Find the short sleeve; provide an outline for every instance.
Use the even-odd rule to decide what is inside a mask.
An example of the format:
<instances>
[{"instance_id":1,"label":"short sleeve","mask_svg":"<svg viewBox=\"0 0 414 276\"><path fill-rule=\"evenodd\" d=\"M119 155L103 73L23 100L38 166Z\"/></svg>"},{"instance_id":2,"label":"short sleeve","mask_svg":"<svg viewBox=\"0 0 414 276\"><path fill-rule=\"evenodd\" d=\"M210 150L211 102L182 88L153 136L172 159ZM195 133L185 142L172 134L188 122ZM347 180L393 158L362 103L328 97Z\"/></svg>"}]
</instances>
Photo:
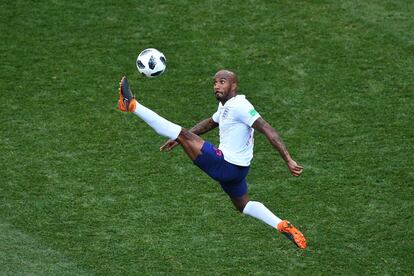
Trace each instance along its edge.
<instances>
[{"instance_id":1,"label":"short sleeve","mask_svg":"<svg viewBox=\"0 0 414 276\"><path fill-rule=\"evenodd\" d=\"M237 107L237 115L239 120L243 123L244 123L250 127L251 127L256 120L260 117L262 117L260 115L255 109L251 103L247 100L243 100Z\"/></svg>"},{"instance_id":2,"label":"short sleeve","mask_svg":"<svg viewBox=\"0 0 414 276\"><path fill-rule=\"evenodd\" d=\"M212 120L217 123L219 123L219 114L220 116L219 108L212 116Z\"/></svg>"}]
</instances>

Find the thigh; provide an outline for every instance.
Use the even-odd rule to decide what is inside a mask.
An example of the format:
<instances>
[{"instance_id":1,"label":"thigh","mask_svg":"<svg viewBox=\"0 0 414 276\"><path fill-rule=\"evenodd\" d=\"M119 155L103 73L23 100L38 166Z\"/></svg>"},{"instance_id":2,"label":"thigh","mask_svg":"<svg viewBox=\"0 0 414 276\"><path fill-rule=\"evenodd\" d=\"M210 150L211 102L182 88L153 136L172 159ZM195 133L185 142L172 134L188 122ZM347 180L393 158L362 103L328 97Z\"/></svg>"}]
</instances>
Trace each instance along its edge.
<instances>
[{"instance_id":1,"label":"thigh","mask_svg":"<svg viewBox=\"0 0 414 276\"><path fill-rule=\"evenodd\" d=\"M236 207L241 204L236 204L236 202L238 202L245 196L247 196L247 191L248 191L246 179L245 178L238 182L230 182L232 183L226 182L220 182L220 184L222 188L229 196L232 200Z\"/></svg>"},{"instance_id":2,"label":"thigh","mask_svg":"<svg viewBox=\"0 0 414 276\"><path fill-rule=\"evenodd\" d=\"M205 140L199 154L195 160L192 162L208 175L215 180L219 182L223 181L222 177L225 172L225 161L222 152L219 150L212 144L206 141Z\"/></svg>"},{"instance_id":3,"label":"thigh","mask_svg":"<svg viewBox=\"0 0 414 276\"><path fill-rule=\"evenodd\" d=\"M197 158L192 162L196 165L213 179L221 183L232 184L238 183L245 179L249 171L249 167L244 167L235 165L230 163L226 161L223 154L221 150L217 149L214 145L206 141L205 141L199 154Z\"/></svg>"},{"instance_id":4,"label":"thigh","mask_svg":"<svg viewBox=\"0 0 414 276\"><path fill-rule=\"evenodd\" d=\"M204 143L204 140L197 135L185 129L183 127L179 135L176 140L180 143L186 153L193 162L201 152L201 149Z\"/></svg>"}]
</instances>

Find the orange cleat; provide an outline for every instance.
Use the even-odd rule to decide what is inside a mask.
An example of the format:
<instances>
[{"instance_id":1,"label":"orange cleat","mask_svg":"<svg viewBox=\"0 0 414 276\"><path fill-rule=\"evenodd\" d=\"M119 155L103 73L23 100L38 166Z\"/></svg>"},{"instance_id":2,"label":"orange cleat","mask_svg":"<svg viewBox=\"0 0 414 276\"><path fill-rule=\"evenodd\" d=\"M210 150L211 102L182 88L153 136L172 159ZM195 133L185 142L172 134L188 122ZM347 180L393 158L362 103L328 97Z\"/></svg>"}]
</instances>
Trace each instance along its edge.
<instances>
[{"instance_id":1,"label":"orange cleat","mask_svg":"<svg viewBox=\"0 0 414 276\"><path fill-rule=\"evenodd\" d=\"M283 234L290 240L298 247L302 249L304 249L307 247L307 243L305 238L303 234L287 220L282 220L277 226L277 230L281 233Z\"/></svg>"},{"instance_id":2,"label":"orange cleat","mask_svg":"<svg viewBox=\"0 0 414 276\"><path fill-rule=\"evenodd\" d=\"M118 101L119 110L123 112L132 112L135 110L137 102L129 86L126 76L123 76L120 81L119 93L120 97Z\"/></svg>"}]
</instances>

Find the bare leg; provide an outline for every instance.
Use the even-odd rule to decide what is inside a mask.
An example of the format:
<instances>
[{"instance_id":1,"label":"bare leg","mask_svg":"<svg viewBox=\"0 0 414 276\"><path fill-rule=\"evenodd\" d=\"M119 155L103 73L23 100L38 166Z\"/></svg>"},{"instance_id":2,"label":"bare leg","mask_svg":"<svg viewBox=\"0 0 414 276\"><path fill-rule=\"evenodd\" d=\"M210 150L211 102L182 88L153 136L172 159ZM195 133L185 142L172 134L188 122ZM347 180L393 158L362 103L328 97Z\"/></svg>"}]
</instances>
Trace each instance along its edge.
<instances>
[{"instance_id":1,"label":"bare leg","mask_svg":"<svg viewBox=\"0 0 414 276\"><path fill-rule=\"evenodd\" d=\"M176 140L177 141L181 144L184 150L191 160L194 161L201 152L201 149L204 143L204 140L197 135L191 132L186 129L182 128L181 133L180 131L179 135Z\"/></svg>"},{"instance_id":2,"label":"bare leg","mask_svg":"<svg viewBox=\"0 0 414 276\"><path fill-rule=\"evenodd\" d=\"M193 161L200 155L202 146L203 146L204 142L202 138L186 129L182 128L180 133L176 140L181 144L184 150L191 160ZM238 211L242 213L245 207L250 200L249 196L246 194L242 196L235 198L230 198L233 204Z\"/></svg>"},{"instance_id":3,"label":"bare leg","mask_svg":"<svg viewBox=\"0 0 414 276\"><path fill-rule=\"evenodd\" d=\"M242 196L237 198L230 198L233 204L239 212L243 213L243 211L245 207L250 200L249 196L246 194Z\"/></svg>"},{"instance_id":4,"label":"bare leg","mask_svg":"<svg viewBox=\"0 0 414 276\"><path fill-rule=\"evenodd\" d=\"M158 115L158 114L142 105L143 104L138 104L133 113L139 117L143 120L159 134L162 136L167 137L180 143L184 150L191 160L195 160L200 153L202 147L204 143L203 139L178 125L173 123Z\"/></svg>"}]
</instances>

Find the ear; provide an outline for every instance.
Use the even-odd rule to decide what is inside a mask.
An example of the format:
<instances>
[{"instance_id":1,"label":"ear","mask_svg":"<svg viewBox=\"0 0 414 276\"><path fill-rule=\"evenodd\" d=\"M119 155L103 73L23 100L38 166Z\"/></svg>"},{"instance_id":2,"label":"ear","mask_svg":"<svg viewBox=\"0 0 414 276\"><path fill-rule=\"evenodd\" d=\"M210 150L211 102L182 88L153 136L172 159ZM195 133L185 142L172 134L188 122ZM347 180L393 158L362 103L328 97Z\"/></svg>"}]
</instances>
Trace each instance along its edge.
<instances>
[{"instance_id":1,"label":"ear","mask_svg":"<svg viewBox=\"0 0 414 276\"><path fill-rule=\"evenodd\" d=\"M231 85L231 91L235 92L236 90L237 92L237 83L235 82L234 81Z\"/></svg>"}]
</instances>

